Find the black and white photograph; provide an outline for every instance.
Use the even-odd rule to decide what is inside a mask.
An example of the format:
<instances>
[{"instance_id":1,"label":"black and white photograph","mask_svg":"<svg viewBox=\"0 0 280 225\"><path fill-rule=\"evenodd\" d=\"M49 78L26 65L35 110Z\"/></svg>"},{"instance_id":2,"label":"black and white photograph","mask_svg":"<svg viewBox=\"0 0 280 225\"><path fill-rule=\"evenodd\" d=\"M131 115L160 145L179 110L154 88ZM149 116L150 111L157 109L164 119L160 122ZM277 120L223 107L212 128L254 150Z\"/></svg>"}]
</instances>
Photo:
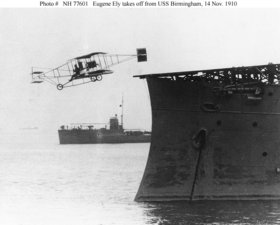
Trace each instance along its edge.
<instances>
[{"instance_id":1,"label":"black and white photograph","mask_svg":"<svg viewBox=\"0 0 280 225\"><path fill-rule=\"evenodd\" d=\"M0 92L0 225L226 225L280 224L280 25L280 7L268 7L240 6L242 1L92 1L38 1L31 7L0 7L0 61L1 69Z\"/></svg>"}]
</instances>

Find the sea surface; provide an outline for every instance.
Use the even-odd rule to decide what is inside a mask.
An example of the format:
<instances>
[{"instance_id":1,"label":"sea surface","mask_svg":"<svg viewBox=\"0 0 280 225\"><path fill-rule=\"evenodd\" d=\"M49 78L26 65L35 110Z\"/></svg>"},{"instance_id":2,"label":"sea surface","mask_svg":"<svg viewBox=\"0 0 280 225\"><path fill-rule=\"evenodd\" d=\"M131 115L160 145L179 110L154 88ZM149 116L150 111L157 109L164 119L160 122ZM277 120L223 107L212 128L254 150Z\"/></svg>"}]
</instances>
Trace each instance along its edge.
<instances>
[{"instance_id":1,"label":"sea surface","mask_svg":"<svg viewBox=\"0 0 280 225\"><path fill-rule=\"evenodd\" d=\"M149 144L119 144L81 145L59 145L57 135L48 135L34 131L20 131L22 132L1 134L0 139L0 225L130 225L164 224L168 225L199 224L280 224L280 201L212 201L190 203L184 202L162 203L137 203L133 201L141 180L149 151Z\"/></svg>"}]
</instances>

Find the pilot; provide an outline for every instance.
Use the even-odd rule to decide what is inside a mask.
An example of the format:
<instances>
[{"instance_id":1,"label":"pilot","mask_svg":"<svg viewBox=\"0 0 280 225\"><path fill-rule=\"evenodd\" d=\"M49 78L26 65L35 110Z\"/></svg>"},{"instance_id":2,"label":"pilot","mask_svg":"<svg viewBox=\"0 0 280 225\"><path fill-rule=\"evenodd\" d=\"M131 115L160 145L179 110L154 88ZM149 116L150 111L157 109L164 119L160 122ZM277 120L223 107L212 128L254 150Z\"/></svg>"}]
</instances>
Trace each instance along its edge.
<instances>
[{"instance_id":1,"label":"pilot","mask_svg":"<svg viewBox=\"0 0 280 225\"><path fill-rule=\"evenodd\" d=\"M80 75L80 70L78 66L77 65L76 63L75 66L73 67L75 67L73 71L74 73L69 81L71 81L76 78L76 77Z\"/></svg>"},{"instance_id":2,"label":"pilot","mask_svg":"<svg viewBox=\"0 0 280 225\"><path fill-rule=\"evenodd\" d=\"M80 71L79 66L78 68L77 64L75 64L74 73L77 75L79 75Z\"/></svg>"}]
</instances>

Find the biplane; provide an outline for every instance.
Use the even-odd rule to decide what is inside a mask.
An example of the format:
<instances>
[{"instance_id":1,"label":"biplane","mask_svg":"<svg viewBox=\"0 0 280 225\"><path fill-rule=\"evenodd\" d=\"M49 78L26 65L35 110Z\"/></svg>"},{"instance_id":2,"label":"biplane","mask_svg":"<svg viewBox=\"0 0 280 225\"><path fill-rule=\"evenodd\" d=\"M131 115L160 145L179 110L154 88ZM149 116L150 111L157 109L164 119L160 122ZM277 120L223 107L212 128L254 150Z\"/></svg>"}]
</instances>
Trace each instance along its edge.
<instances>
[{"instance_id":1,"label":"biplane","mask_svg":"<svg viewBox=\"0 0 280 225\"><path fill-rule=\"evenodd\" d=\"M91 82L102 81L103 75L112 74L113 72L111 69L112 66L128 61L137 57L137 62L142 62L147 61L147 53L145 48L140 48L142 49L137 49L137 55L131 55L109 54L102 52L95 52L74 58L69 60L64 64L52 69L33 67L31 73L32 79L32 83L38 83L47 82L51 84L56 86L58 90L62 90L62 89L67 87L71 87L84 84Z\"/></svg>"}]
</instances>

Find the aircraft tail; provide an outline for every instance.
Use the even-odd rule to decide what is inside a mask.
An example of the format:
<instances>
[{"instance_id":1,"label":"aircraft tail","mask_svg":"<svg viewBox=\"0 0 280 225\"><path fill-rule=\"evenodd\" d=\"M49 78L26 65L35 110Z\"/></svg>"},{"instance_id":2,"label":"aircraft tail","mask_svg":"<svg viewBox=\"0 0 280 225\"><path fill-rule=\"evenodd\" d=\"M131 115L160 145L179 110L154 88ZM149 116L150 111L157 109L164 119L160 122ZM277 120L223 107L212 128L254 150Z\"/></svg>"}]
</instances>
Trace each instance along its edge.
<instances>
[{"instance_id":1,"label":"aircraft tail","mask_svg":"<svg viewBox=\"0 0 280 225\"><path fill-rule=\"evenodd\" d=\"M138 62L146 62L147 60L147 53L146 48L138 48L137 51L137 58Z\"/></svg>"}]
</instances>

